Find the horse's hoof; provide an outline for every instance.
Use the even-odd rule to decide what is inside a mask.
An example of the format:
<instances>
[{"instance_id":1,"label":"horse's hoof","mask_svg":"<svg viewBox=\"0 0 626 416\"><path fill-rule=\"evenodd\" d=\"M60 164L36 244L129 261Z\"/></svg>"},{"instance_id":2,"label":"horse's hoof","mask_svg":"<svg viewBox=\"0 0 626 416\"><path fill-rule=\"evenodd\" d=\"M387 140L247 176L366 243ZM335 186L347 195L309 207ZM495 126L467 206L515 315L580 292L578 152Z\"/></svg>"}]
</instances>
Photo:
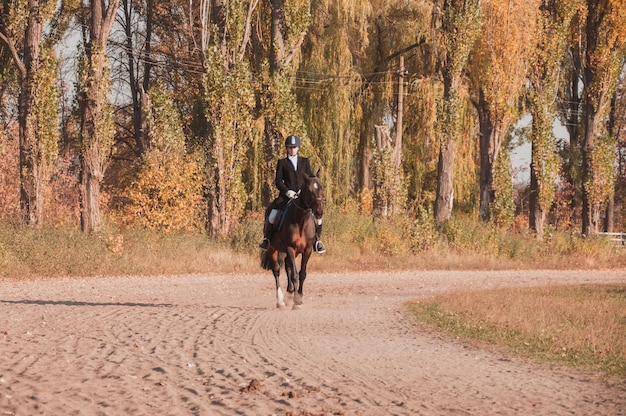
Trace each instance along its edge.
<instances>
[{"instance_id":1,"label":"horse's hoof","mask_svg":"<svg viewBox=\"0 0 626 416\"><path fill-rule=\"evenodd\" d=\"M292 310L298 310L302 309L303 305L301 304L295 304L292 306Z\"/></svg>"},{"instance_id":2,"label":"horse's hoof","mask_svg":"<svg viewBox=\"0 0 626 416\"><path fill-rule=\"evenodd\" d=\"M280 304L282 303L277 303L276 308L280 309L282 309L280 310L285 309L286 305L284 303Z\"/></svg>"}]
</instances>

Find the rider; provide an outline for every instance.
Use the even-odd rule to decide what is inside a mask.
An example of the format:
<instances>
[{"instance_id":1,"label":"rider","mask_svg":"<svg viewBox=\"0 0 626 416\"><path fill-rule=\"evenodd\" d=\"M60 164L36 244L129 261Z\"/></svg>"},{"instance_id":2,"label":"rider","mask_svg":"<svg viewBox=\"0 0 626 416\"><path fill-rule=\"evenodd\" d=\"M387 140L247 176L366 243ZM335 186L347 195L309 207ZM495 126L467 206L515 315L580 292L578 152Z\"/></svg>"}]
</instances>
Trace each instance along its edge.
<instances>
[{"instance_id":1,"label":"rider","mask_svg":"<svg viewBox=\"0 0 626 416\"><path fill-rule=\"evenodd\" d=\"M278 161L276 171L275 184L279 191L279 196L266 208L263 233L264 237L259 247L265 250L269 249L269 239L273 230L273 225L276 221L275 217L279 210L283 210L287 202L298 197L298 192L304 182L304 175L313 176L308 158L297 155L301 144L299 136L291 135L286 138L285 144L287 151L287 157ZM315 218L316 240L314 246L314 251L320 254L326 251L320 237L322 226L322 218Z\"/></svg>"}]
</instances>

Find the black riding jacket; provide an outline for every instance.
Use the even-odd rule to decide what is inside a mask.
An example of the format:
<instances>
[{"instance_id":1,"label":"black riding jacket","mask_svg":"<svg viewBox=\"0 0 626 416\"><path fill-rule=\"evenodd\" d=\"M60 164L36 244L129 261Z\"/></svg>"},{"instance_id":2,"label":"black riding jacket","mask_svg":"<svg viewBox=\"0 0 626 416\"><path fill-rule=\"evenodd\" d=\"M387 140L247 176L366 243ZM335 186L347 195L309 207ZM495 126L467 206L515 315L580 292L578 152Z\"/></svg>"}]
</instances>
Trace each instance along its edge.
<instances>
[{"instance_id":1,"label":"black riding jacket","mask_svg":"<svg viewBox=\"0 0 626 416\"><path fill-rule=\"evenodd\" d=\"M280 193L273 203L282 205L287 202L286 191L291 190L298 192L303 185L305 175L313 176L310 165L309 158L298 156L297 167L297 172L288 157L278 160L276 171L275 184Z\"/></svg>"}]
</instances>

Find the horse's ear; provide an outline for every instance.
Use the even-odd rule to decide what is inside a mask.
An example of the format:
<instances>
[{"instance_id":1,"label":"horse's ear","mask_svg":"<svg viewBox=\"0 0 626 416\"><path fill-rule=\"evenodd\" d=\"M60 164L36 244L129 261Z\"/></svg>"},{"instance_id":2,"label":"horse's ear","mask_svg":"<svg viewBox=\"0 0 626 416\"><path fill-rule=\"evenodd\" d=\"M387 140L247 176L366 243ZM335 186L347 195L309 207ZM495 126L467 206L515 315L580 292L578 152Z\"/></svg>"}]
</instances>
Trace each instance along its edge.
<instances>
[{"instance_id":1,"label":"horse's ear","mask_svg":"<svg viewBox=\"0 0 626 416\"><path fill-rule=\"evenodd\" d=\"M320 173L321 169L319 167L315 175L315 176L319 178L320 177Z\"/></svg>"}]
</instances>

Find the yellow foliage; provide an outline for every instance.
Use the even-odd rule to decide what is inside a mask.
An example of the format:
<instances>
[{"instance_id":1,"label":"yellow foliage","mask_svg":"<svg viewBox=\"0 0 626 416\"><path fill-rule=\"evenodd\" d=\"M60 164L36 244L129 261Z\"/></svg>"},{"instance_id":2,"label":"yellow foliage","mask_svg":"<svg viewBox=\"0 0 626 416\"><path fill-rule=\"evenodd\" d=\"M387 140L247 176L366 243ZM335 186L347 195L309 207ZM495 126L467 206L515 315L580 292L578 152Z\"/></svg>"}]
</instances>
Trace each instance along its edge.
<instances>
[{"instance_id":1,"label":"yellow foliage","mask_svg":"<svg viewBox=\"0 0 626 416\"><path fill-rule=\"evenodd\" d=\"M128 204L124 206L119 219L128 224L137 222L148 229L156 229L166 232L171 232L177 230L184 230L188 231L201 229L203 223L202 218L203 207L202 186L202 174L201 165L193 158L183 155L171 155L166 159L157 153L147 155L136 179L127 190Z\"/></svg>"},{"instance_id":2,"label":"yellow foliage","mask_svg":"<svg viewBox=\"0 0 626 416\"><path fill-rule=\"evenodd\" d=\"M517 110L518 97L527 80L526 76L528 71L529 59L533 51L537 20L536 16L539 9L537 0L511 3L513 2L499 0L488 0L481 3L483 11L483 21L482 32L477 42L471 62L473 78L476 84L474 88L481 88L485 96L485 101L490 104L491 111L499 117L508 119L513 118Z\"/></svg>"},{"instance_id":3,"label":"yellow foliage","mask_svg":"<svg viewBox=\"0 0 626 416\"><path fill-rule=\"evenodd\" d=\"M149 229L159 230L167 233L180 230L191 231L202 229L204 222L204 205L203 190L204 178L201 158L185 153L184 136L180 119L172 105L169 93L160 83L150 90L153 105L148 112L148 121L152 146L144 156L137 168L137 172L125 190L125 203L117 214L119 220L128 225L137 223Z\"/></svg>"},{"instance_id":4,"label":"yellow foliage","mask_svg":"<svg viewBox=\"0 0 626 416\"><path fill-rule=\"evenodd\" d=\"M359 193L360 211L363 213L369 215L373 212L373 191L370 189L364 189Z\"/></svg>"}]
</instances>

